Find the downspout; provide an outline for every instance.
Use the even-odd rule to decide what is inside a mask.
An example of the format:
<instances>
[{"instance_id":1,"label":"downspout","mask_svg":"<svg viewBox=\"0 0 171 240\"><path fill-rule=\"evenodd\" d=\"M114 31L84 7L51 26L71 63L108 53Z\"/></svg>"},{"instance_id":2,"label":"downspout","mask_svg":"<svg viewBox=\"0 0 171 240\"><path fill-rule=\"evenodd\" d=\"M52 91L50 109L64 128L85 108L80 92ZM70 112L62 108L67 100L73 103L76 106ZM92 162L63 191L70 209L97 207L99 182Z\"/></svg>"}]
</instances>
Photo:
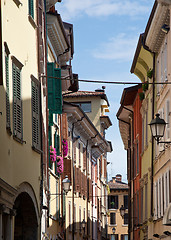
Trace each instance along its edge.
<instances>
[{"instance_id":1,"label":"downspout","mask_svg":"<svg viewBox=\"0 0 171 240\"><path fill-rule=\"evenodd\" d=\"M155 97L155 52L152 52L145 44L145 40L142 35L142 44L143 48L152 54L153 54L153 82L152 87L153 85L152 94L152 117L154 117L154 113ZM154 169L153 165L154 153L154 139L152 136L152 144L151 161L151 217L153 217L153 183Z\"/></svg>"}]
</instances>

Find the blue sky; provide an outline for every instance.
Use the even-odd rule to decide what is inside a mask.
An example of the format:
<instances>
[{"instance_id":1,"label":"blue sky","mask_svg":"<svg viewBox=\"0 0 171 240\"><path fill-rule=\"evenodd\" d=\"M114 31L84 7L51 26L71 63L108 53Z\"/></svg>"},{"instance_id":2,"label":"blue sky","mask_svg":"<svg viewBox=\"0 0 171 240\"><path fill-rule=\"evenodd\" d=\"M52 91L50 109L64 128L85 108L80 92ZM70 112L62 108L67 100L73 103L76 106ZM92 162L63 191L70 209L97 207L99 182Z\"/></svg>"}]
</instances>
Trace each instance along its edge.
<instances>
[{"instance_id":1,"label":"blue sky","mask_svg":"<svg viewBox=\"0 0 171 240\"><path fill-rule=\"evenodd\" d=\"M131 66L140 33L144 32L154 1L155 0L62 0L62 2L56 4L56 10L61 14L62 20L73 24L74 32L74 47L75 53L72 62L73 72L78 74L80 79L85 79L111 81L138 82L138 78L130 73ZM113 126L109 128L106 134L106 138L112 142L113 148L113 152L108 155L108 161L112 162L108 166L108 178L109 180L118 173L123 174L123 181L127 181L126 168L126 153L119 132L118 121L116 118L116 114L119 108L121 96L124 88L129 86L127 85L97 84L91 83L80 83L80 90L88 90L92 91L103 86L106 86L106 94L110 103L110 113L108 114L112 122Z\"/></svg>"}]
</instances>

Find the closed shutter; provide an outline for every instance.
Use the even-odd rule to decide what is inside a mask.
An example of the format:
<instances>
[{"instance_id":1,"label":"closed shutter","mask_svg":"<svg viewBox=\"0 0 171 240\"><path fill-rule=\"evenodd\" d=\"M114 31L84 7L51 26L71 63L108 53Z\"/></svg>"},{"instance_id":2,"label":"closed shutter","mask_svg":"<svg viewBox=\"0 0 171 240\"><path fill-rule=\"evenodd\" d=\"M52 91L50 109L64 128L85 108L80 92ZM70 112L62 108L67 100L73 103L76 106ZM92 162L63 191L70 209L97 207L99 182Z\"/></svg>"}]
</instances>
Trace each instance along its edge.
<instances>
[{"instance_id":1,"label":"closed shutter","mask_svg":"<svg viewBox=\"0 0 171 240\"><path fill-rule=\"evenodd\" d=\"M55 132L54 137L54 148L55 146L57 156L61 155L60 154L60 138L58 134L56 133L58 132ZM55 174L58 175L59 173L57 171L57 161L55 161Z\"/></svg>"},{"instance_id":2,"label":"closed shutter","mask_svg":"<svg viewBox=\"0 0 171 240\"><path fill-rule=\"evenodd\" d=\"M34 17L34 4L33 0L28 0L29 10L29 14L33 19Z\"/></svg>"},{"instance_id":3,"label":"closed shutter","mask_svg":"<svg viewBox=\"0 0 171 240\"><path fill-rule=\"evenodd\" d=\"M52 163L50 159L50 147L52 144L52 135L51 137L52 133L50 125L48 128L48 135L49 149L49 168L52 168Z\"/></svg>"},{"instance_id":4,"label":"closed shutter","mask_svg":"<svg viewBox=\"0 0 171 240\"><path fill-rule=\"evenodd\" d=\"M156 196L157 192L157 185L155 181L154 186L154 220L158 219L157 218L157 194Z\"/></svg>"},{"instance_id":5,"label":"closed shutter","mask_svg":"<svg viewBox=\"0 0 171 240\"><path fill-rule=\"evenodd\" d=\"M47 63L47 71L48 79L47 77L48 85L48 109L53 113L57 114L61 114L62 112L62 96L61 79L61 69L57 68L55 68L55 64L53 63Z\"/></svg>"},{"instance_id":6,"label":"closed shutter","mask_svg":"<svg viewBox=\"0 0 171 240\"><path fill-rule=\"evenodd\" d=\"M65 113L63 114L62 115L62 133L63 139L66 139L64 140L68 139L68 129L67 114Z\"/></svg>"},{"instance_id":7,"label":"closed shutter","mask_svg":"<svg viewBox=\"0 0 171 240\"><path fill-rule=\"evenodd\" d=\"M12 66L12 70L13 86L13 131L14 137L15 137L21 140L23 139L23 126L22 109L21 92L21 71L13 62Z\"/></svg>"},{"instance_id":8,"label":"closed shutter","mask_svg":"<svg viewBox=\"0 0 171 240\"><path fill-rule=\"evenodd\" d=\"M83 169L86 170L86 166L87 154L86 148L84 146L83 151Z\"/></svg>"},{"instance_id":9,"label":"closed shutter","mask_svg":"<svg viewBox=\"0 0 171 240\"><path fill-rule=\"evenodd\" d=\"M32 80L32 146L37 149L40 150L41 145L40 142L40 85L37 80L37 84L36 82Z\"/></svg>"},{"instance_id":10,"label":"closed shutter","mask_svg":"<svg viewBox=\"0 0 171 240\"><path fill-rule=\"evenodd\" d=\"M58 134L56 133L58 132L55 132L54 139L54 146L56 149L56 153L58 157L60 154L60 138Z\"/></svg>"},{"instance_id":11,"label":"closed shutter","mask_svg":"<svg viewBox=\"0 0 171 240\"><path fill-rule=\"evenodd\" d=\"M161 194L160 198L161 202L160 201L161 214L161 218L163 216L164 212L163 213L164 209L164 206L163 201L164 203L163 198L164 193L163 188L163 178L161 175L160 182L161 186L161 190L160 194Z\"/></svg>"},{"instance_id":12,"label":"closed shutter","mask_svg":"<svg viewBox=\"0 0 171 240\"><path fill-rule=\"evenodd\" d=\"M166 139L170 139L170 102L168 99L166 102L166 124L167 122L166 129Z\"/></svg>"},{"instance_id":13,"label":"closed shutter","mask_svg":"<svg viewBox=\"0 0 171 240\"><path fill-rule=\"evenodd\" d=\"M69 180L72 182L71 179L71 159L69 159L65 158L64 161L64 176L66 176L67 175Z\"/></svg>"},{"instance_id":14,"label":"closed shutter","mask_svg":"<svg viewBox=\"0 0 171 240\"><path fill-rule=\"evenodd\" d=\"M9 130L11 130L10 115L10 108L9 93L9 57L6 53L5 58L5 70L6 86L6 128Z\"/></svg>"},{"instance_id":15,"label":"closed shutter","mask_svg":"<svg viewBox=\"0 0 171 240\"><path fill-rule=\"evenodd\" d=\"M53 126L53 112L52 114L50 110L49 112L49 124L47 125L52 126Z\"/></svg>"}]
</instances>

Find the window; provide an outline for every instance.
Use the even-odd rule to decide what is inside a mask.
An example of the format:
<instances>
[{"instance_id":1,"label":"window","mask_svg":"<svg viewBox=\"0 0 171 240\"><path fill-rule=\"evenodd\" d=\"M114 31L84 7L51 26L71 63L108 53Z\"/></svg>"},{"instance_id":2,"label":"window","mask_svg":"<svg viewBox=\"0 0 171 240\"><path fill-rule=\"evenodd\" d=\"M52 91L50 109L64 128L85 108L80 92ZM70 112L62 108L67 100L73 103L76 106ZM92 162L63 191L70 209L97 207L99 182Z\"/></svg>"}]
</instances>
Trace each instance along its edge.
<instances>
[{"instance_id":1,"label":"window","mask_svg":"<svg viewBox=\"0 0 171 240\"><path fill-rule=\"evenodd\" d=\"M28 0L29 16L30 15L34 20L34 0Z\"/></svg>"},{"instance_id":2,"label":"window","mask_svg":"<svg viewBox=\"0 0 171 240\"><path fill-rule=\"evenodd\" d=\"M147 220L148 204L147 206L148 202L148 197L147 192L148 194L147 188L147 184L145 184L145 220Z\"/></svg>"},{"instance_id":3,"label":"window","mask_svg":"<svg viewBox=\"0 0 171 240\"><path fill-rule=\"evenodd\" d=\"M170 139L170 102L168 99L166 102L166 124L167 122L166 129L166 139Z\"/></svg>"},{"instance_id":4,"label":"window","mask_svg":"<svg viewBox=\"0 0 171 240\"><path fill-rule=\"evenodd\" d=\"M136 157L137 161L137 165L136 163L137 167L136 165L137 169L137 175L139 172L139 143L137 143L136 148L136 155L137 155Z\"/></svg>"},{"instance_id":5,"label":"window","mask_svg":"<svg viewBox=\"0 0 171 240\"><path fill-rule=\"evenodd\" d=\"M124 206L127 210L128 208L128 195L124 195Z\"/></svg>"},{"instance_id":6,"label":"window","mask_svg":"<svg viewBox=\"0 0 171 240\"><path fill-rule=\"evenodd\" d=\"M148 110L145 115L146 123L145 130L146 128L145 139L145 144L147 147L148 143Z\"/></svg>"},{"instance_id":7,"label":"window","mask_svg":"<svg viewBox=\"0 0 171 240\"><path fill-rule=\"evenodd\" d=\"M142 120L142 153L144 150L144 117Z\"/></svg>"},{"instance_id":8,"label":"window","mask_svg":"<svg viewBox=\"0 0 171 240\"><path fill-rule=\"evenodd\" d=\"M170 172L168 169L163 175L158 178L154 184L154 216L155 220L162 217L163 216L166 209L167 209L170 202Z\"/></svg>"},{"instance_id":9,"label":"window","mask_svg":"<svg viewBox=\"0 0 171 240\"><path fill-rule=\"evenodd\" d=\"M82 109L84 112L91 112L91 102L74 102L74 104L79 105Z\"/></svg>"},{"instance_id":10,"label":"window","mask_svg":"<svg viewBox=\"0 0 171 240\"><path fill-rule=\"evenodd\" d=\"M80 233L82 229L81 226L82 221L81 220L81 206L79 206L79 231Z\"/></svg>"},{"instance_id":11,"label":"window","mask_svg":"<svg viewBox=\"0 0 171 240\"><path fill-rule=\"evenodd\" d=\"M118 240L118 234L114 234L114 236L112 233L111 238L111 240Z\"/></svg>"},{"instance_id":12,"label":"window","mask_svg":"<svg viewBox=\"0 0 171 240\"><path fill-rule=\"evenodd\" d=\"M12 65L12 70L13 88L13 134L15 138L22 142L23 140L23 123L22 108L21 89L21 69L23 65L14 57L12 57L13 62Z\"/></svg>"},{"instance_id":13,"label":"window","mask_svg":"<svg viewBox=\"0 0 171 240\"><path fill-rule=\"evenodd\" d=\"M128 213L125 213L124 216L124 225L127 225L128 223Z\"/></svg>"},{"instance_id":14,"label":"window","mask_svg":"<svg viewBox=\"0 0 171 240\"><path fill-rule=\"evenodd\" d=\"M57 68L55 68L55 63L49 63L48 61L47 66L47 71L48 79L47 77L48 85L48 108L51 114L61 114L62 112L62 96L61 79L61 69Z\"/></svg>"},{"instance_id":15,"label":"window","mask_svg":"<svg viewBox=\"0 0 171 240\"><path fill-rule=\"evenodd\" d=\"M116 223L116 214L114 213L110 213L110 223L111 225L115 225Z\"/></svg>"},{"instance_id":16,"label":"window","mask_svg":"<svg viewBox=\"0 0 171 240\"><path fill-rule=\"evenodd\" d=\"M6 128L11 135L11 128L10 113L10 107L9 92L9 50L7 45L5 42L4 46L5 44L5 72L6 88Z\"/></svg>"},{"instance_id":17,"label":"window","mask_svg":"<svg viewBox=\"0 0 171 240\"><path fill-rule=\"evenodd\" d=\"M128 235L126 234L122 234L121 236L121 240L128 240Z\"/></svg>"},{"instance_id":18,"label":"window","mask_svg":"<svg viewBox=\"0 0 171 240\"><path fill-rule=\"evenodd\" d=\"M108 208L111 209L118 209L118 196L117 195L115 196L108 196Z\"/></svg>"},{"instance_id":19,"label":"window","mask_svg":"<svg viewBox=\"0 0 171 240\"><path fill-rule=\"evenodd\" d=\"M72 231L71 216L71 201L69 201L69 206L68 204L69 210L69 231Z\"/></svg>"},{"instance_id":20,"label":"window","mask_svg":"<svg viewBox=\"0 0 171 240\"><path fill-rule=\"evenodd\" d=\"M32 76L32 80L31 84L32 90L32 143L33 149L35 149L40 150L41 146L40 141L40 85L39 81Z\"/></svg>"}]
</instances>

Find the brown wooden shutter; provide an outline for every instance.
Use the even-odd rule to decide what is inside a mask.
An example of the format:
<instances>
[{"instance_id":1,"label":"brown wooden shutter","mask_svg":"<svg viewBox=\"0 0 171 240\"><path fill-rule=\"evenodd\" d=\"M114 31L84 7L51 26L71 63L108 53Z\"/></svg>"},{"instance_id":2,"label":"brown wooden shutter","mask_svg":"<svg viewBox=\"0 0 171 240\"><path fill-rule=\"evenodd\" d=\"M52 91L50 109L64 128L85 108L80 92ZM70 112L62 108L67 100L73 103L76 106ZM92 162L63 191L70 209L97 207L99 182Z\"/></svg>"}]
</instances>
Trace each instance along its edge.
<instances>
[{"instance_id":1,"label":"brown wooden shutter","mask_svg":"<svg viewBox=\"0 0 171 240\"><path fill-rule=\"evenodd\" d=\"M32 146L36 149L40 150L41 146L40 133L40 82L32 77L32 83L31 81L32 87Z\"/></svg>"},{"instance_id":2,"label":"brown wooden shutter","mask_svg":"<svg viewBox=\"0 0 171 240\"><path fill-rule=\"evenodd\" d=\"M86 166L87 156L87 152L85 146L83 149L83 169L86 170Z\"/></svg>"},{"instance_id":3,"label":"brown wooden shutter","mask_svg":"<svg viewBox=\"0 0 171 240\"><path fill-rule=\"evenodd\" d=\"M85 186L85 195L87 198L87 178L85 174L84 184Z\"/></svg>"},{"instance_id":4,"label":"brown wooden shutter","mask_svg":"<svg viewBox=\"0 0 171 240\"><path fill-rule=\"evenodd\" d=\"M104 160L104 178L108 177L107 176L107 162L105 158Z\"/></svg>"},{"instance_id":5,"label":"brown wooden shutter","mask_svg":"<svg viewBox=\"0 0 171 240\"><path fill-rule=\"evenodd\" d=\"M67 140L68 138L68 126L67 119L67 115L68 114L64 113L62 115L62 135L63 139Z\"/></svg>"},{"instance_id":6,"label":"brown wooden shutter","mask_svg":"<svg viewBox=\"0 0 171 240\"><path fill-rule=\"evenodd\" d=\"M76 150L77 140L74 140L73 143L73 147L74 157L73 161L76 162Z\"/></svg>"},{"instance_id":7,"label":"brown wooden shutter","mask_svg":"<svg viewBox=\"0 0 171 240\"><path fill-rule=\"evenodd\" d=\"M13 62L12 66L12 70L13 86L13 132L14 136L21 140L23 139L23 119L22 108L21 91L21 71Z\"/></svg>"},{"instance_id":8,"label":"brown wooden shutter","mask_svg":"<svg viewBox=\"0 0 171 240\"><path fill-rule=\"evenodd\" d=\"M64 178L67 174L69 180L71 181L71 159L64 158L64 174L63 172Z\"/></svg>"}]
</instances>

